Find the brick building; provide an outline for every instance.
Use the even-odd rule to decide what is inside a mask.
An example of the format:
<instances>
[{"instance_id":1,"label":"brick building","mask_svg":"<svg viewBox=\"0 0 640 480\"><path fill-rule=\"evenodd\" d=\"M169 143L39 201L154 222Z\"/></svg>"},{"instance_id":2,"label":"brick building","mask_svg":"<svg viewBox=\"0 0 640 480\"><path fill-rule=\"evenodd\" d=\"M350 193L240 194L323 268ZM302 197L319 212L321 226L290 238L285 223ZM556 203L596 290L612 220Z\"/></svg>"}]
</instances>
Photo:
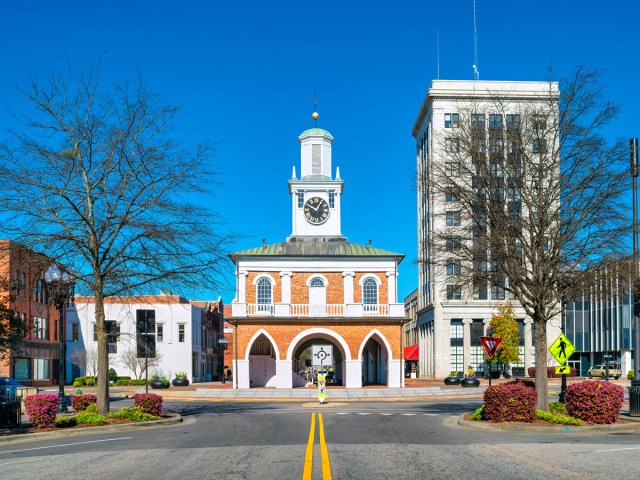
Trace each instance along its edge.
<instances>
[{"instance_id":1,"label":"brick building","mask_svg":"<svg viewBox=\"0 0 640 480\"><path fill-rule=\"evenodd\" d=\"M27 386L50 386L58 383L58 374L60 350L60 319L56 308L50 304L43 274L51 264L50 259L14 242L7 240L0 240L0 296L12 311L22 319L25 335L20 347L0 363L0 376L10 376Z\"/></svg>"},{"instance_id":2,"label":"brick building","mask_svg":"<svg viewBox=\"0 0 640 480\"><path fill-rule=\"evenodd\" d=\"M332 177L331 151L333 138L326 130L314 128L304 131L299 137L301 148L301 176L297 177L295 169L288 184L292 202L292 234L285 241L236 252L231 257L236 267L236 294L228 321L232 325L234 341L230 349L234 374L234 388L246 388L264 386L287 388L306 385L308 379L302 376L313 368L330 370L333 383L351 388L369 384L379 384L394 387L402 385L403 377L402 353L404 305L397 302L396 271L404 255L350 242L341 233L341 200L344 183L336 168L336 176Z\"/></svg>"}]
</instances>

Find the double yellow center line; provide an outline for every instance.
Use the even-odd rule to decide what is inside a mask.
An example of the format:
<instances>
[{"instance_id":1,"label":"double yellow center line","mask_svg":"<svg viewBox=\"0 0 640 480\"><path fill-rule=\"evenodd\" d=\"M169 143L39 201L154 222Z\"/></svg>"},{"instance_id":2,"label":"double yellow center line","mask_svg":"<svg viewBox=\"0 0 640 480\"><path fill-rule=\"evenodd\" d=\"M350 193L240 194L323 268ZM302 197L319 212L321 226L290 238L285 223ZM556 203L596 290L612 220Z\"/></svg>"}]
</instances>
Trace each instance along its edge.
<instances>
[{"instance_id":1,"label":"double yellow center line","mask_svg":"<svg viewBox=\"0 0 640 480\"><path fill-rule=\"evenodd\" d=\"M313 455L315 436L315 427L316 411L311 416L311 420L310 431L306 451L302 480L312 480ZM318 413L319 435L322 470L322 480L330 480L332 479L327 445L325 439L322 413Z\"/></svg>"}]
</instances>

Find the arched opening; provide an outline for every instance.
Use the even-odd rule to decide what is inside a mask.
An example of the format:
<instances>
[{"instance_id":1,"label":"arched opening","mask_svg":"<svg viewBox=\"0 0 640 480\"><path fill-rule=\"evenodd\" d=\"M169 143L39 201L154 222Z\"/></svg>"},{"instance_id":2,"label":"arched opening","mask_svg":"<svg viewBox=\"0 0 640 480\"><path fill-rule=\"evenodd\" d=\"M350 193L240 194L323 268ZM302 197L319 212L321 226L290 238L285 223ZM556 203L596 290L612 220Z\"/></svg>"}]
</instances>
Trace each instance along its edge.
<instances>
[{"instance_id":1,"label":"arched opening","mask_svg":"<svg viewBox=\"0 0 640 480\"><path fill-rule=\"evenodd\" d=\"M378 334L372 334L365 342L361 350L362 380L362 385L388 385L388 348Z\"/></svg>"},{"instance_id":2,"label":"arched opening","mask_svg":"<svg viewBox=\"0 0 640 480\"><path fill-rule=\"evenodd\" d=\"M276 366L276 356L274 346L269 338L263 332L254 340L249 353L249 379L251 388L256 387L275 386Z\"/></svg>"},{"instance_id":3,"label":"arched opening","mask_svg":"<svg viewBox=\"0 0 640 480\"><path fill-rule=\"evenodd\" d=\"M350 354L345 348L344 340L331 334L315 331L302 336L290 347L289 352L292 361L293 387L302 386L315 381L318 372L324 372L327 378L327 385L346 385L346 361ZM316 352L331 352L330 358L323 355L313 358L314 346Z\"/></svg>"}]
</instances>

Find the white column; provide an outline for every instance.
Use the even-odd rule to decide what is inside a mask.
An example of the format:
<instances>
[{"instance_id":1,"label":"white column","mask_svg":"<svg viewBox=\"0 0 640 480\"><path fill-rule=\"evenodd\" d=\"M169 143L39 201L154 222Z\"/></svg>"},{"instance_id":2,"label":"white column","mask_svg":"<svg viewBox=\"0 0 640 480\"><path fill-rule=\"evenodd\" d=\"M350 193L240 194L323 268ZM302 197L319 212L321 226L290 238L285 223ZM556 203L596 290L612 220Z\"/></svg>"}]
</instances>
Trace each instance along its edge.
<instances>
[{"instance_id":1,"label":"white column","mask_svg":"<svg viewBox=\"0 0 640 480\"><path fill-rule=\"evenodd\" d=\"M275 388L293 388L292 375L292 360L276 360L276 373Z\"/></svg>"},{"instance_id":2,"label":"white column","mask_svg":"<svg viewBox=\"0 0 640 480\"><path fill-rule=\"evenodd\" d=\"M233 374L238 376L238 388L250 388L250 377L249 360L237 360L237 367L233 369Z\"/></svg>"},{"instance_id":3,"label":"white column","mask_svg":"<svg viewBox=\"0 0 640 480\"><path fill-rule=\"evenodd\" d=\"M291 282L292 272L280 272L281 282L281 303L287 304L291 304Z\"/></svg>"},{"instance_id":4,"label":"white column","mask_svg":"<svg viewBox=\"0 0 640 480\"><path fill-rule=\"evenodd\" d=\"M238 275L238 296L237 303L246 303L246 280L248 273L247 271L240 271Z\"/></svg>"},{"instance_id":5,"label":"white column","mask_svg":"<svg viewBox=\"0 0 640 480\"><path fill-rule=\"evenodd\" d=\"M394 360L388 359L388 376L387 381L388 387L399 388L403 386L402 381L404 377L404 369L402 369L403 375L400 375L401 367L402 360Z\"/></svg>"},{"instance_id":6,"label":"white column","mask_svg":"<svg viewBox=\"0 0 640 480\"><path fill-rule=\"evenodd\" d=\"M357 360L346 360L345 363L346 369L345 376L346 388L362 388L362 369L361 360L359 359Z\"/></svg>"},{"instance_id":7,"label":"white column","mask_svg":"<svg viewBox=\"0 0 640 480\"><path fill-rule=\"evenodd\" d=\"M473 321L472 319L462 319L463 327L463 352L464 372L466 372L468 367L471 363L471 357L470 353L471 347L471 325Z\"/></svg>"},{"instance_id":8,"label":"white column","mask_svg":"<svg viewBox=\"0 0 640 480\"><path fill-rule=\"evenodd\" d=\"M344 280L344 284L343 288L344 292L344 304L346 305L354 303L354 282L355 272L344 272L342 273Z\"/></svg>"},{"instance_id":9,"label":"white column","mask_svg":"<svg viewBox=\"0 0 640 480\"><path fill-rule=\"evenodd\" d=\"M525 373L525 377L528 373L528 368L533 367L532 354L532 344L533 346L532 337L532 330L531 326L534 321L530 318L525 318L523 322L524 322L524 355Z\"/></svg>"},{"instance_id":10,"label":"white column","mask_svg":"<svg viewBox=\"0 0 640 480\"><path fill-rule=\"evenodd\" d=\"M386 275L388 278L388 304L392 304L397 303L396 294L396 276L395 272L387 272Z\"/></svg>"}]
</instances>

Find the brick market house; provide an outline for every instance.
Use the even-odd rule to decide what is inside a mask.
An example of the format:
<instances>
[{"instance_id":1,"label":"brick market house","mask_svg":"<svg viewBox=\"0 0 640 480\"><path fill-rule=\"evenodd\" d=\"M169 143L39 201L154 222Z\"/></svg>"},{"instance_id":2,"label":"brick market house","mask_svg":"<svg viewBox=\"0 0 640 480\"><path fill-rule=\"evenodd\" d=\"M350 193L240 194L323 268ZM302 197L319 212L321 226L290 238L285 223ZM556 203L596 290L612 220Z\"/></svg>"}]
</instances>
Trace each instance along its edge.
<instances>
[{"instance_id":1,"label":"brick market house","mask_svg":"<svg viewBox=\"0 0 640 480\"><path fill-rule=\"evenodd\" d=\"M292 210L292 233L284 242L263 245L231 254L236 270L236 296L231 306L232 314L228 320L234 331L233 354L234 388L268 387L289 388L306 385L308 379L304 374L316 366L327 367L332 373L332 383L350 388L357 388L368 385L402 386L404 377L402 355L404 305L397 302L397 269L404 255L366 245L349 242L341 233L341 202L344 182L336 168L336 176L332 177L332 136L327 130L312 128L299 135L301 147L301 176L297 178L295 168L288 183ZM319 363L313 352L331 352L327 364Z\"/></svg>"}]
</instances>

